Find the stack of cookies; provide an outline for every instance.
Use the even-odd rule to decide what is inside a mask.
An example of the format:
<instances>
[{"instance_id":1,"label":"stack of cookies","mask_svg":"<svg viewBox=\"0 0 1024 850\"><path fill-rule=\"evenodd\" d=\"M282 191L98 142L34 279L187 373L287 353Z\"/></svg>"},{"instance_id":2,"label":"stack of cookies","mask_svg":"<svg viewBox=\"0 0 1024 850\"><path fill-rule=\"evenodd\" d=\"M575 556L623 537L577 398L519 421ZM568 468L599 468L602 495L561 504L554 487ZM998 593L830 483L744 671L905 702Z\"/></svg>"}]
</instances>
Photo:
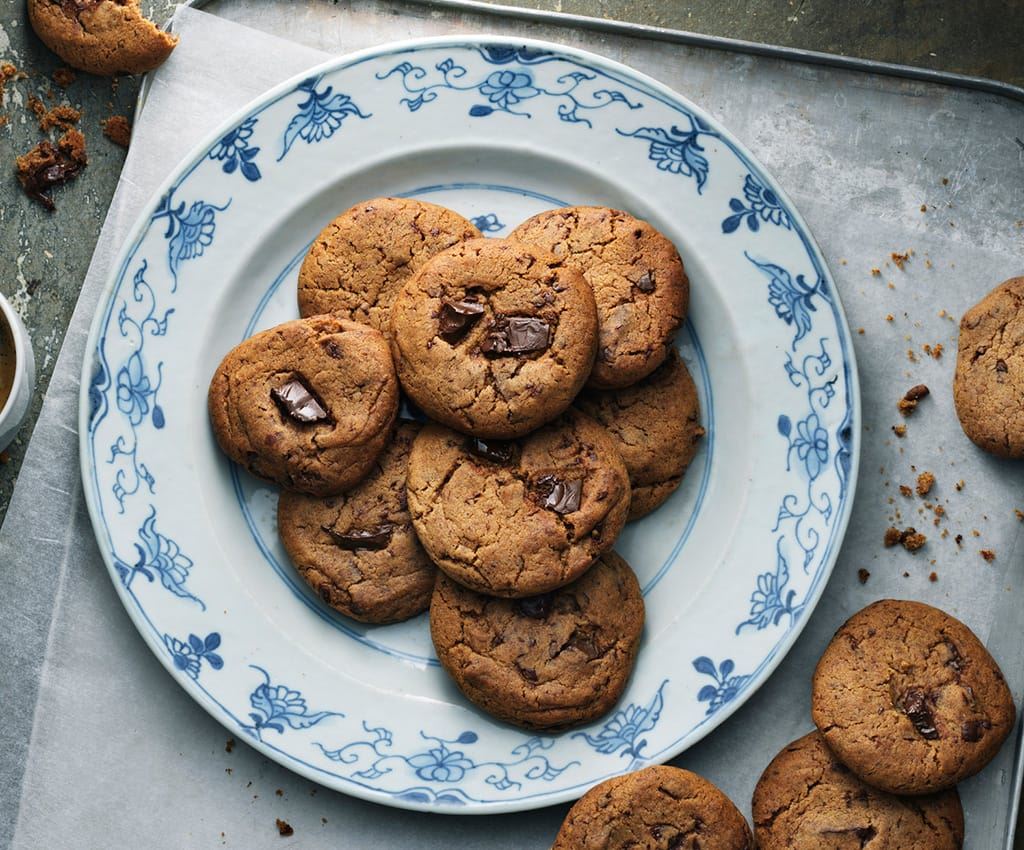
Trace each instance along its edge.
<instances>
[{"instance_id":1,"label":"stack of cookies","mask_svg":"<svg viewBox=\"0 0 1024 850\"><path fill-rule=\"evenodd\" d=\"M678 486L703 434L695 385L671 343L687 312L689 284L678 253L669 240L647 223L608 208L576 207L543 212L520 225L508 239L482 238L472 223L447 208L415 200L382 197L358 204L331 222L314 241L298 275L300 319L257 334L226 355L209 386L209 409L216 439L227 455L254 474L282 486L278 515L280 536L297 569L328 606L366 623L396 623L430 609L431 633L439 659L468 699L500 719L534 729L565 728L604 715L622 695L636 656L644 619L643 597L631 567L611 550L624 524L659 507ZM429 421L398 420L401 396Z\"/></svg>"}]
</instances>

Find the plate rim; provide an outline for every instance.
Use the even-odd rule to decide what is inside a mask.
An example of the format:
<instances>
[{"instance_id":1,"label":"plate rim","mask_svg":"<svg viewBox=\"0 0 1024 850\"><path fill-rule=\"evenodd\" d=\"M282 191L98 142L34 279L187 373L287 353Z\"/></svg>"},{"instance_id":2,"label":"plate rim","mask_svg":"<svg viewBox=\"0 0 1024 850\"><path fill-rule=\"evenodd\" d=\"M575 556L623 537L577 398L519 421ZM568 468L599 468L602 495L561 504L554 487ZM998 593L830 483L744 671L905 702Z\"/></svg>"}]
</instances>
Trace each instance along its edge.
<instances>
[{"instance_id":1,"label":"plate rim","mask_svg":"<svg viewBox=\"0 0 1024 850\"><path fill-rule=\"evenodd\" d=\"M813 264L819 269L830 289L848 384L851 427L849 447L850 465L846 496L837 517L817 584L809 591L804 610L764 661L757 681L662 751L650 757L651 763L665 763L706 737L748 701L768 681L803 632L832 575L847 531L858 484L862 437L859 425L862 411L859 373L848 320L834 277L804 217L769 169L715 116L672 87L628 65L594 52L542 39L476 32L395 40L337 55L290 77L247 101L189 148L145 201L123 240L97 300L86 341L80 376L78 422L81 483L94 539L119 598L138 634L178 685L219 724L233 733L243 733L241 727L221 710L221 706L174 665L144 613L118 579L112 556L100 542L105 531L90 483L89 434L91 369L105 314L126 267L149 222L148 212L180 179L205 158L207 150L251 113L293 90L304 79L342 69L372 57L431 47L478 48L483 44L532 49L585 62L600 69L633 80L710 122L741 160L768 179L774 191L785 206ZM298 759L261 740L242 734L240 739L286 769L346 795L395 808L456 815L486 815L531 810L572 801L585 792L574 788L510 801L477 803L456 807L405 800L357 783L339 782L337 776Z\"/></svg>"}]
</instances>

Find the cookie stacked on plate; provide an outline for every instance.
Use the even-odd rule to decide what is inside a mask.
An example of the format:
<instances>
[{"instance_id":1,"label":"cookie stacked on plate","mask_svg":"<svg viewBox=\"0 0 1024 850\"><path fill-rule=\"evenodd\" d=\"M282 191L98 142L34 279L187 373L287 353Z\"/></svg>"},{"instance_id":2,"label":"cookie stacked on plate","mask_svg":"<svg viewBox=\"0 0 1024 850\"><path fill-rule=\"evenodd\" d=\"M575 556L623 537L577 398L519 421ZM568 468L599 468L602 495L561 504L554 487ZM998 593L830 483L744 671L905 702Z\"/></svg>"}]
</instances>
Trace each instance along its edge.
<instances>
[{"instance_id":1,"label":"cookie stacked on plate","mask_svg":"<svg viewBox=\"0 0 1024 850\"><path fill-rule=\"evenodd\" d=\"M472 223L447 208L409 199L379 198L357 204L330 223L314 241L298 275L300 318L255 335L226 355L209 386L209 411L218 443L235 462L282 487L278 515L280 536L296 567L324 602L346 615L372 624L401 621L430 608L431 633L440 662L469 699L498 718L531 728L554 729L589 721L610 709L625 688L639 645L645 610L636 576L612 548L625 523L657 508L677 487L703 435L695 386L671 342L688 309L688 281L675 246L652 226L618 210L579 206L542 213L521 224L508 239L482 238ZM398 419L401 394L429 418L426 423Z\"/></svg>"}]
</instances>

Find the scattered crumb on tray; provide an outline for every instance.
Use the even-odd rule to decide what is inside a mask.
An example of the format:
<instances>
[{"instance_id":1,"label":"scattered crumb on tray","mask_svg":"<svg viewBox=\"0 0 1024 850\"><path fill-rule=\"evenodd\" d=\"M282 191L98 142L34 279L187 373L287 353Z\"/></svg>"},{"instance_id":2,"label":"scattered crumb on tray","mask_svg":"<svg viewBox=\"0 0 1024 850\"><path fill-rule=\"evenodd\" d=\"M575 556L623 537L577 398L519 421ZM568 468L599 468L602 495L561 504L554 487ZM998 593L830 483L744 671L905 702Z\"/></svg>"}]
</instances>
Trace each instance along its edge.
<instances>
[{"instance_id":1,"label":"scattered crumb on tray","mask_svg":"<svg viewBox=\"0 0 1024 850\"><path fill-rule=\"evenodd\" d=\"M50 211L55 210L55 204L49 194L49 190L76 177L86 165L88 160L85 145L85 138L79 130L72 129L63 134L56 147L48 140L42 141L29 151L16 159L17 177L27 195Z\"/></svg>"},{"instance_id":2,"label":"scattered crumb on tray","mask_svg":"<svg viewBox=\"0 0 1024 850\"><path fill-rule=\"evenodd\" d=\"M929 581L933 583L938 581L938 576L936 572L932 571L929 575Z\"/></svg>"},{"instance_id":3,"label":"scattered crumb on tray","mask_svg":"<svg viewBox=\"0 0 1024 850\"><path fill-rule=\"evenodd\" d=\"M232 737L226 740L225 746L225 750L227 753L231 753L236 743L235 739Z\"/></svg>"},{"instance_id":4,"label":"scattered crumb on tray","mask_svg":"<svg viewBox=\"0 0 1024 850\"><path fill-rule=\"evenodd\" d=\"M859 582L862 584L866 584L871 574L867 569L860 568L857 573Z\"/></svg>"},{"instance_id":5,"label":"scattered crumb on tray","mask_svg":"<svg viewBox=\"0 0 1024 850\"><path fill-rule=\"evenodd\" d=\"M914 253L912 249L902 253L896 252L892 252L890 256L894 264L902 271Z\"/></svg>"},{"instance_id":6,"label":"scattered crumb on tray","mask_svg":"<svg viewBox=\"0 0 1024 850\"><path fill-rule=\"evenodd\" d=\"M900 438L904 437L907 431L907 428L905 424L898 424L892 426L892 430L895 435Z\"/></svg>"},{"instance_id":7,"label":"scattered crumb on tray","mask_svg":"<svg viewBox=\"0 0 1024 850\"><path fill-rule=\"evenodd\" d=\"M291 837L294 833L294 829L287 821L277 818L275 822L279 835L283 837Z\"/></svg>"},{"instance_id":8,"label":"scattered crumb on tray","mask_svg":"<svg viewBox=\"0 0 1024 850\"><path fill-rule=\"evenodd\" d=\"M932 472L925 471L918 475L916 486L916 491L918 495L923 497L929 493L934 485L935 481L935 477Z\"/></svg>"},{"instance_id":9,"label":"scattered crumb on tray","mask_svg":"<svg viewBox=\"0 0 1024 850\"><path fill-rule=\"evenodd\" d=\"M55 83L62 88L66 88L73 84L77 79L77 75L71 68L65 67L61 67L54 70L52 78Z\"/></svg>"},{"instance_id":10,"label":"scattered crumb on tray","mask_svg":"<svg viewBox=\"0 0 1024 850\"><path fill-rule=\"evenodd\" d=\"M130 142L131 130L131 124L125 116L121 115L113 115L108 118L104 119L102 123L102 129L105 136L114 143L124 148L128 148Z\"/></svg>"},{"instance_id":11,"label":"scattered crumb on tray","mask_svg":"<svg viewBox=\"0 0 1024 850\"><path fill-rule=\"evenodd\" d=\"M989 549L981 549L979 553L984 560L988 562L995 560L996 554L993 550Z\"/></svg>"},{"instance_id":12,"label":"scattered crumb on tray","mask_svg":"<svg viewBox=\"0 0 1024 850\"><path fill-rule=\"evenodd\" d=\"M909 486L905 485L899 485L899 489L901 494L905 497L911 497L913 494L913 490Z\"/></svg>"},{"instance_id":13,"label":"scattered crumb on tray","mask_svg":"<svg viewBox=\"0 0 1024 850\"><path fill-rule=\"evenodd\" d=\"M929 395L930 392L927 386L923 384L919 384L909 389L898 402L897 406L901 413L905 416L912 414L916 409L919 401L923 398Z\"/></svg>"}]
</instances>

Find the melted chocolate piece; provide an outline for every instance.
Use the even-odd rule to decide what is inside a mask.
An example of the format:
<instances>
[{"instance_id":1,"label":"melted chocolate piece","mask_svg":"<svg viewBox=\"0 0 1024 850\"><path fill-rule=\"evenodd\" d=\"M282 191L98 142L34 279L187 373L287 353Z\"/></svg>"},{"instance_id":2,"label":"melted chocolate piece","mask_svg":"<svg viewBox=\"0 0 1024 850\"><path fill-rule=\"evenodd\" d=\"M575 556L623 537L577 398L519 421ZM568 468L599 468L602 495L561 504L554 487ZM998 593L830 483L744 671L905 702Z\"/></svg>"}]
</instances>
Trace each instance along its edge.
<instances>
[{"instance_id":1,"label":"melted chocolate piece","mask_svg":"<svg viewBox=\"0 0 1024 850\"><path fill-rule=\"evenodd\" d=\"M35 150L41 160L31 168L22 167L19 162L18 179L27 195L42 205L49 211L55 211L55 204L47 192L54 187L61 185L74 178L81 172L86 163L72 159L56 148L48 141L42 141Z\"/></svg>"},{"instance_id":2,"label":"melted chocolate piece","mask_svg":"<svg viewBox=\"0 0 1024 850\"><path fill-rule=\"evenodd\" d=\"M350 529L345 532L340 532L333 528L326 526L321 526L322 530L328 534L336 545L343 549L352 551L364 549L373 550L382 550L388 546L392 538L395 527L392 523L384 523L374 527L363 529Z\"/></svg>"},{"instance_id":3,"label":"melted chocolate piece","mask_svg":"<svg viewBox=\"0 0 1024 850\"><path fill-rule=\"evenodd\" d=\"M320 402L300 379L294 378L280 387L271 389L271 396L283 414L300 423L306 424L328 419L328 414Z\"/></svg>"},{"instance_id":4,"label":"melted chocolate piece","mask_svg":"<svg viewBox=\"0 0 1024 850\"><path fill-rule=\"evenodd\" d=\"M637 281L635 285L642 293L649 293L655 290L655 285L652 274L648 271L643 274Z\"/></svg>"},{"instance_id":5,"label":"melted chocolate piece","mask_svg":"<svg viewBox=\"0 0 1024 850\"><path fill-rule=\"evenodd\" d=\"M966 742L974 743L981 740L986 730L991 729L991 723L987 720L972 720L961 723L961 733L962 739Z\"/></svg>"},{"instance_id":6,"label":"melted chocolate piece","mask_svg":"<svg viewBox=\"0 0 1024 850\"><path fill-rule=\"evenodd\" d=\"M921 688L910 688L902 695L896 706L908 716L918 733L925 739L934 740L940 737L934 723L934 716L931 708L928 704L927 696Z\"/></svg>"},{"instance_id":7,"label":"melted chocolate piece","mask_svg":"<svg viewBox=\"0 0 1024 850\"><path fill-rule=\"evenodd\" d=\"M1008 372L1008 368L1005 360L1000 358L996 360L995 370L1000 373L1004 373Z\"/></svg>"},{"instance_id":8,"label":"melted chocolate piece","mask_svg":"<svg viewBox=\"0 0 1024 850\"><path fill-rule=\"evenodd\" d=\"M833 835L850 834L859 840L861 848L865 847L867 843L877 836L877 830L871 825L863 827L854 827L843 829L832 829L822 830L821 835Z\"/></svg>"},{"instance_id":9,"label":"melted chocolate piece","mask_svg":"<svg viewBox=\"0 0 1024 850\"><path fill-rule=\"evenodd\" d=\"M482 316L484 311L484 305L470 300L456 301L445 301L442 305L439 315L439 335L450 343L456 342L464 337L469 330Z\"/></svg>"},{"instance_id":10,"label":"melted chocolate piece","mask_svg":"<svg viewBox=\"0 0 1024 850\"><path fill-rule=\"evenodd\" d=\"M515 356L545 350L550 344L551 328L548 322L537 317L498 314L481 344L481 349L488 357Z\"/></svg>"},{"instance_id":11,"label":"melted chocolate piece","mask_svg":"<svg viewBox=\"0 0 1024 850\"><path fill-rule=\"evenodd\" d=\"M545 619L551 611L553 605L554 597L554 593L547 593L541 595L517 599L515 602L515 606L518 612L524 616L536 619Z\"/></svg>"},{"instance_id":12,"label":"melted chocolate piece","mask_svg":"<svg viewBox=\"0 0 1024 850\"><path fill-rule=\"evenodd\" d=\"M545 508L564 515L578 510L580 505L583 481L579 479L567 481L559 478L554 475L543 475L536 481L536 488L542 500L541 504Z\"/></svg>"},{"instance_id":13,"label":"melted chocolate piece","mask_svg":"<svg viewBox=\"0 0 1024 850\"><path fill-rule=\"evenodd\" d=\"M949 652L950 656L945 665L953 670L957 675L957 679L962 671L962 657L956 645L948 640L944 642Z\"/></svg>"},{"instance_id":14,"label":"melted chocolate piece","mask_svg":"<svg viewBox=\"0 0 1024 850\"><path fill-rule=\"evenodd\" d=\"M469 451L473 454L484 459L497 463L504 464L511 462L515 454L515 443L511 441L488 439L477 437L471 437L469 441Z\"/></svg>"}]
</instances>

